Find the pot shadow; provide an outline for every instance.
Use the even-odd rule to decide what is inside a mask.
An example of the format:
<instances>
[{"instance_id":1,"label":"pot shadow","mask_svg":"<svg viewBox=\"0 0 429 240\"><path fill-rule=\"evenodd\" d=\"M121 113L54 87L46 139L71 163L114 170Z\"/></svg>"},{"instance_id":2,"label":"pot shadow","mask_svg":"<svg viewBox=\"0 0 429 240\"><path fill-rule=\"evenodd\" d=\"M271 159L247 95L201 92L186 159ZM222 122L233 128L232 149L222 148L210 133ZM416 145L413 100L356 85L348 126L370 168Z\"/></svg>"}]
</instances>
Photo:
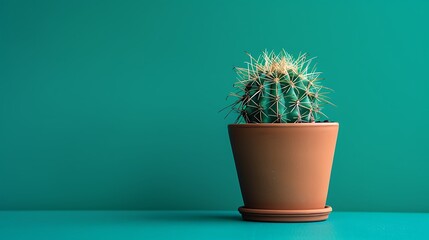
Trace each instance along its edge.
<instances>
[{"instance_id":1,"label":"pot shadow","mask_svg":"<svg viewBox=\"0 0 429 240\"><path fill-rule=\"evenodd\" d=\"M185 223L183 222L192 223L221 223L230 222L228 223L237 222L243 222L241 216L237 214L225 212L219 212L213 211L212 213L208 212L200 211L170 211L146 211L144 212L138 212L121 217L121 221L134 222L145 222L149 221L152 222L165 223L169 222L171 223L178 222Z\"/></svg>"}]
</instances>

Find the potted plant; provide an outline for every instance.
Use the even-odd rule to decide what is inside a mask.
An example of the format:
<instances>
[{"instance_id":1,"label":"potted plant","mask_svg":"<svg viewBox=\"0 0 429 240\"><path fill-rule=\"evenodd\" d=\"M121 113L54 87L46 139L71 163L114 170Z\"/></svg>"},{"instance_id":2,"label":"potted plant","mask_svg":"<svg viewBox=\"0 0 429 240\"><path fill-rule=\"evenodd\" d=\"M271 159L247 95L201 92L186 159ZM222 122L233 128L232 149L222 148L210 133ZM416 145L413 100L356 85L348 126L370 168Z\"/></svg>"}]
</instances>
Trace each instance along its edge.
<instances>
[{"instance_id":1,"label":"potted plant","mask_svg":"<svg viewBox=\"0 0 429 240\"><path fill-rule=\"evenodd\" d=\"M265 51L257 59L248 54L250 59L245 68L235 67L239 80L233 85L239 91L229 94L238 98L230 106L230 112L238 112L238 117L235 124L228 125L229 134L244 204L239 210L244 220L259 221L292 222L301 222L326 220L332 208L326 205L326 201L339 124L324 119L328 118L320 110L325 103L331 104L326 95L331 90L320 84L319 72L311 64L313 58L309 59L306 54L300 54L296 59L284 50L278 54Z\"/></svg>"}]
</instances>

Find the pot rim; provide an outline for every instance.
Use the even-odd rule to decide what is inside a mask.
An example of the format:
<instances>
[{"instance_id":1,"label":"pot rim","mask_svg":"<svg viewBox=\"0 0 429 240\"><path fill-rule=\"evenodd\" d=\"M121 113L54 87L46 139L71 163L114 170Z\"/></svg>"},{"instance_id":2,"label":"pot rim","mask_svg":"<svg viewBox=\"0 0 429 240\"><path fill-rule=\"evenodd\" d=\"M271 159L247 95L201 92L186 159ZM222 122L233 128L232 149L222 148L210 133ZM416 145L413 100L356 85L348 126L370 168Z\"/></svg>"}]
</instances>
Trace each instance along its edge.
<instances>
[{"instance_id":1,"label":"pot rim","mask_svg":"<svg viewBox=\"0 0 429 240\"><path fill-rule=\"evenodd\" d=\"M278 128L291 127L295 128L304 127L320 127L335 126L339 126L339 122L322 122L318 123L252 123L232 124L228 124L228 127L239 128Z\"/></svg>"}]
</instances>

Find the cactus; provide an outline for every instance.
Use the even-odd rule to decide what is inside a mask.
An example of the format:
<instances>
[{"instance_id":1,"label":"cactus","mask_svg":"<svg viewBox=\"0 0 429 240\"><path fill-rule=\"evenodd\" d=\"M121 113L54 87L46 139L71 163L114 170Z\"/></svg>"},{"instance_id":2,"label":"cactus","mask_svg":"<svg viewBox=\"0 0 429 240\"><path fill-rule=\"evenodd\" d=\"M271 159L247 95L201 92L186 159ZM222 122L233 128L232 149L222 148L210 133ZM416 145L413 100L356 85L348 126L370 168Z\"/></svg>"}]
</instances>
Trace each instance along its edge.
<instances>
[{"instance_id":1,"label":"cactus","mask_svg":"<svg viewBox=\"0 0 429 240\"><path fill-rule=\"evenodd\" d=\"M327 117L320 111L324 103L332 104L326 95L330 89L318 84L323 79L319 78L321 73L316 71L315 65L310 69L313 58L308 59L307 53L301 54L295 59L284 50L277 54L265 51L256 60L252 55L247 53L250 59L247 63L247 68L234 67L238 75L238 80L233 86L239 90L229 95L239 98L233 103L226 108L231 107L231 112L236 111L239 115L236 122L255 123L304 123L320 121L320 117Z\"/></svg>"}]
</instances>

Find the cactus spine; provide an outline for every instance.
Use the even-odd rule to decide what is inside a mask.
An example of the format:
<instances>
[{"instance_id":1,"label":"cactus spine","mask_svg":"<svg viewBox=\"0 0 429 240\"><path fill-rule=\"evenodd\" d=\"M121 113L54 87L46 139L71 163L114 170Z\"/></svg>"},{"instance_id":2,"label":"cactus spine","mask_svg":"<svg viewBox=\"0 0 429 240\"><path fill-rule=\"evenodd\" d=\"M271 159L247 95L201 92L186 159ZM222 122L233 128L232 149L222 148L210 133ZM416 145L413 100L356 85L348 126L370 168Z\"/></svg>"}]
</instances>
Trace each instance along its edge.
<instances>
[{"instance_id":1,"label":"cactus spine","mask_svg":"<svg viewBox=\"0 0 429 240\"><path fill-rule=\"evenodd\" d=\"M238 81L233 85L239 91L229 94L238 98L231 106L231 111L237 111L239 115L236 122L255 123L298 123L319 121L321 116L325 116L321 111L321 107L323 103L330 103L325 95L329 89L320 85L320 72L316 72L315 65L311 70L310 67L313 58L308 59L306 54L301 54L295 59L284 50L278 54L265 51L256 59L247 53L250 59L246 68L235 67L238 77Z\"/></svg>"}]
</instances>

